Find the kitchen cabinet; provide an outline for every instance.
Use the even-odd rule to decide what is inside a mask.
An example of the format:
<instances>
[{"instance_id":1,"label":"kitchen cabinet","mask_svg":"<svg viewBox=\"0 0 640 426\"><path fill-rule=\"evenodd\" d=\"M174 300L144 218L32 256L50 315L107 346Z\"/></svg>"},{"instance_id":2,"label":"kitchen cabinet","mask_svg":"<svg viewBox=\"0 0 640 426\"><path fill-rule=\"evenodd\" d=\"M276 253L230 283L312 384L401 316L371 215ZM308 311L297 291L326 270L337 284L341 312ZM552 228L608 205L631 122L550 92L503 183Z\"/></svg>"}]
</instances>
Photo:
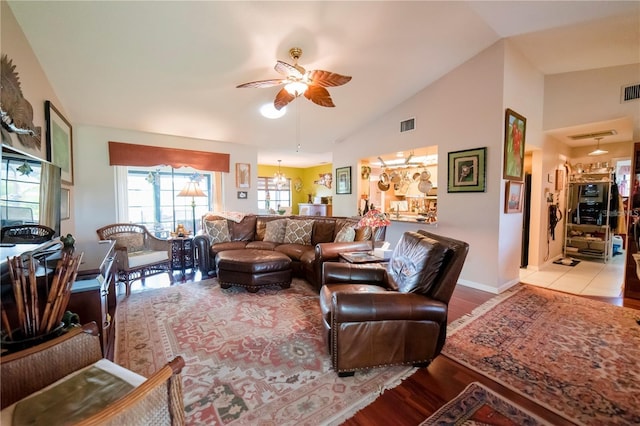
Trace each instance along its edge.
<instances>
[{"instance_id":1,"label":"kitchen cabinet","mask_svg":"<svg viewBox=\"0 0 640 426\"><path fill-rule=\"evenodd\" d=\"M299 203L299 215L316 216L332 216L332 205L326 204L317 204L303 203Z\"/></svg>"}]
</instances>

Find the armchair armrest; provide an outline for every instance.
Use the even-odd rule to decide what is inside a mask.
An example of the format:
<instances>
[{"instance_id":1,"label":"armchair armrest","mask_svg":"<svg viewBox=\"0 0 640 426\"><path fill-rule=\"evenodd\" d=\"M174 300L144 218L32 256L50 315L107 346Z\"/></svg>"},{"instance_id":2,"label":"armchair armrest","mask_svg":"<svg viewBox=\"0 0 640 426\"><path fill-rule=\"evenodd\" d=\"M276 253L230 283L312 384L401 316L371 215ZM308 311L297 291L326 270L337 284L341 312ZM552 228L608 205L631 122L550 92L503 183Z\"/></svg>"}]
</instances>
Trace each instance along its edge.
<instances>
[{"instance_id":1,"label":"armchair armrest","mask_svg":"<svg viewBox=\"0 0 640 426\"><path fill-rule=\"evenodd\" d=\"M323 263L322 284L341 283L354 284L368 284L381 286L386 288L386 278L387 274L385 269L381 265L375 264L365 264L363 265L333 262Z\"/></svg>"},{"instance_id":2,"label":"armchair armrest","mask_svg":"<svg viewBox=\"0 0 640 426\"><path fill-rule=\"evenodd\" d=\"M145 245L147 249L154 251L167 251L169 254L170 248L170 242L167 240L160 239L154 236L153 234L147 233L145 240Z\"/></svg>"},{"instance_id":3,"label":"armchair armrest","mask_svg":"<svg viewBox=\"0 0 640 426\"><path fill-rule=\"evenodd\" d=\"M443 324L447 319L447 304L414 293L398 293L393 291L376 293L348 292L339 291L332 294L332 322L337 323L372 321L402 320L413 321L432 321Z\"/></svg>"}]
</instances>

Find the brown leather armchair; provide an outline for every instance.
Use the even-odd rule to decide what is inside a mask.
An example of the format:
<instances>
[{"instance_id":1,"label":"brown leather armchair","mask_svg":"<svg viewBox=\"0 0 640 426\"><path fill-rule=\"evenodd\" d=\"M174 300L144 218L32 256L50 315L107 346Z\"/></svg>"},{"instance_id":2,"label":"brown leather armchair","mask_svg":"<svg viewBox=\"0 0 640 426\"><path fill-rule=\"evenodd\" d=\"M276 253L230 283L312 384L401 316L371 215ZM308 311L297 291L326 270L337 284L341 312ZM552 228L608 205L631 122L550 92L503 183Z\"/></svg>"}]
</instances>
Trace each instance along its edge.
<instances>
[{"instance_id":1,"label":"brown leather armchair","mask_svg":"<svg viewBox=\"0 0 640 426\"><path fill-rule=\"evenodd\" d=\"M372 264L362 265L326 262L323 266L322 288L320 294L320 303L325 331L324 335L331 356L333 369L341 376L351 375L357 370L389 365L408 364L425 367L440 353L446 338L448 304L458 279L468 251L468 243L423 231L405 232L395 249L388 264Z\"/></svg>"}]
</instances>

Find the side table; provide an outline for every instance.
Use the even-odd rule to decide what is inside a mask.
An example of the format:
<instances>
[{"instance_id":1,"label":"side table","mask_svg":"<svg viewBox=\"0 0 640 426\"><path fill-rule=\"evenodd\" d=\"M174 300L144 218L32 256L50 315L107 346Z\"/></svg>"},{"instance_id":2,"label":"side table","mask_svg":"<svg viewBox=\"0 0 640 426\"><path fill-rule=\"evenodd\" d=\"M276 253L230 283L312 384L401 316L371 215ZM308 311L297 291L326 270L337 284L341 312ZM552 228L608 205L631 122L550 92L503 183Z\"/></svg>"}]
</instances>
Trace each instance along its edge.
<instances>
[{"instance_id":1,"label":"side table","mask_svg":"<svg viewBox=\"0 0 640 426\"><path fill-rule=\"evenodd\" d=\"M185 269L194 269L195 267L193 237L173 237L168 239L171 243L171 270L181 270L183 279L185 278Z\"/></svg>"},{"instance_id":2,"label":"side table","mask_svg":"<svg viewBox=\"0 0 640 426\"><path fill-rule=\"evenodd\" d=\"M378 263L385 263L389 261L389 259L384 259L373 255L368 252L343 252L338 254L342 261L345 261L349 263L355 264Z\"/></svg>"}]
</instances>

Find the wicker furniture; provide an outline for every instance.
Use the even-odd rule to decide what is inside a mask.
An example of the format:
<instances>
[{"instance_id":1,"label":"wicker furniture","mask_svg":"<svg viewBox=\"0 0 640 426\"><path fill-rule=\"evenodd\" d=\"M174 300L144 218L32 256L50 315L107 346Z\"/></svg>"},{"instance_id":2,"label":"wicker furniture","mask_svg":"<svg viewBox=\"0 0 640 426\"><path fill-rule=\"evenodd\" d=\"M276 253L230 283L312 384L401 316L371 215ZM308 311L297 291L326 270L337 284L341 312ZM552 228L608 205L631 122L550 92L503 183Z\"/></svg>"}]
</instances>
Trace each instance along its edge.
<instances>
[{"instance_id":1,"label":"wicker furniture","mask_svg":"<svg viewBox=\"0 0 640 426\"><path fill-rule=\"evenodd\" d=\"M96 324L92 323L81 328L77 328L57 338L26 350L0 358L1 392L1 403L3 409L80 369L91 365L102 359ZM96 413L76 424L83 425L131 425L135 424L172 425L184 425L184 410L180 372L185 363L181 357L177 357L155 373L140 385Z\"/></svg>"},{"instance_id":2,"label":"wicker furniture","mask_svg":"<svg viewBox=\"0 0 640 426\"><path fill-rule=\"evenodd\" d=\"M43 243L52 240L55 234L55 231L47 226L34 224L27 225L18 225L2 227L0 234L0 240L2 243L25 244L34 244Z\"/></svg>"},{"instance_id":3,"label":"wicker furniture","mask_svg":"<svg viewBox=\"0 0 640 426\"><path fill-rule=\"evenodd\" d=\"M169 241L160 239L151 234L144 225L119 223L105 226L96 231L100 240L116 240L116 261L118 277L118 282L125 284L127 297L130 293L130 286L132 281L139 279L144 283L146 277L164 272L168 273L171 282L173 282L170 254L171 245Z\"/></svg>"},{"instance_id":4,"label":"wicker furniture","mask_svg":"<svg viewBox=\"0 0 640 426\"><path fill-rule=\"evenodd\" d=\"M327 262L323 266L323 286L320 293L320 305L323 318L324 336L332 361L333 368L340 376L351 375L357 370L389 365L410 364L425 367L440 353L446 338L448 304L458 279L469 248L467 243L427 232L422 230L418 232L405 232L396 247L386 267L376 264L356 264Z\"/></svg>"}]
</instances>

